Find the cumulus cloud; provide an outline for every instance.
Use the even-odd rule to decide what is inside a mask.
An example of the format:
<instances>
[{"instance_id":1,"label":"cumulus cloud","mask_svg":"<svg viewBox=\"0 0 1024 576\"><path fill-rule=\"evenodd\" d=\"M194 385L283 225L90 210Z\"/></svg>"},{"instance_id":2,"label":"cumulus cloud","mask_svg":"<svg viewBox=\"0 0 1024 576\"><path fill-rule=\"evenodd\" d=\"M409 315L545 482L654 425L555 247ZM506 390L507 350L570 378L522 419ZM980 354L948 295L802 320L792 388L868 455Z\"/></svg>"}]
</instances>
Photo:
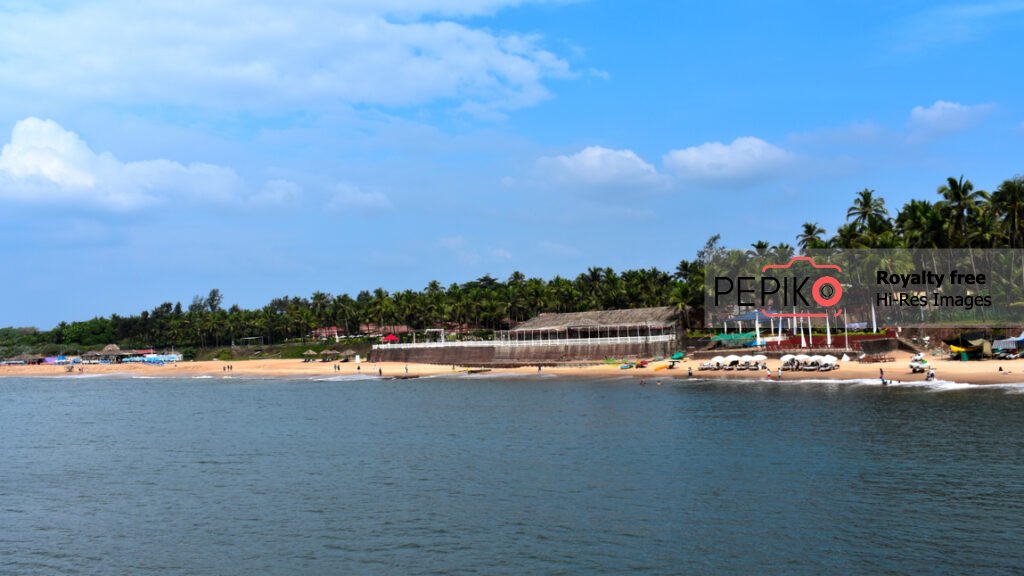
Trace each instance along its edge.
<instances>
[{"instance_id":1,"label":"cumulus cloud","mask_svg":"<svg viewBox=\"0 0 1024 576\"><path fill-rule=\"evenodd\" d=\"M250 197L250 201L258 204L273 205L287 205L296 203L301 195L302 189L298 184L288 180L278 179L274 179L266 182L258 192Z\"/></svg>"},{"instance_id":2,"label":"cumulus cloud","mask_svg":"<svg viewBox=\"0 0 1024 576\"><path fill-rule=\"evenodd\" d=\"M940 137L971 128L981 122L992 110L993 106L989 104L969 105L939 100L929 107L916 106L912 110L907 125L913 136L919 138Z\"/></svg>"},{"instance_id":3,"label":"cumulus cloud","mask_svg":"<svg viewBox=\"0 0 1024 576\"><path fill-rule=\"evenodd\" d=\"M573 184L589 187L611 188L650 187L660 184L662 179L655 167L645 161L635 153L629 149L618 150L597 146L591 146L583 149L576 154L541 158L538 163L543 171L564 183Z\"/></svg>"},{"instance_id":4,"label":"cumulus cloud","mask_svg":"<svg viewBox=\"0 0 1024 576\"><path fill-rule=\"evenodd\" d=\"M793 154L781 148L755 137L739 137L729 144L710 142L695 146L671 151L664 156L663 161L666 167L674 171L679 178L713 184L744 184L775 175L794 160Z\"/></svg>"},{"instance_id":5,"label":"cumulus cloud","mask_svg":"<svg viewBox=\"0 0 1024 576\"><path fill-rule=\"evenodd\" d=\"M340 184L335 188L335 192L327 204L327 209L333 211L340 212L352 209L386 209L392 207L392 202L385 194L378 192L367 192L348 184Z\"/></svg>"},{"instance_id":6,"label":"cumulus cloud","mask_svg":"<svg viewBox=\"0 0 1024 576\"><path fill-rule=\"evenodd\" d=\"M210 164L194 163L186 165L164 159L129 162L122 162L109 153L96 153L76 133L66 130L57 122L30 117L16 123L12 131L10 142L0 150L0 196L12 200L39 202L76 202L114 210L127 210L169 199L188 199L208 201L222 201L232 198L242 185L233 170Z\"/></svg>"},{"instance_id":7,"label":"cumulus cloud","mask_svg":"<svg viewBox=\"0 0 1024 576\"><path fill-rule=\"evenodd\" d=\"M481 0L473 2L450 0L360 0L342 3L317 0L297 3L231 0L213 3L102 0L88 3L60 3L45 8L21 2L0 11L0 53L4 54L0 83L25 97L67 98L77 103L95 101L125 104L157 104L252 110L289 108L331 110L341 105L415 106L438 101L452 102L453 106L487 114L529 106L547 98L546 78L573 76L568 62L544 48L538 35L498 33L456 18L483 15L521 3L513 0Z\"/></svg>"}]
</instances>

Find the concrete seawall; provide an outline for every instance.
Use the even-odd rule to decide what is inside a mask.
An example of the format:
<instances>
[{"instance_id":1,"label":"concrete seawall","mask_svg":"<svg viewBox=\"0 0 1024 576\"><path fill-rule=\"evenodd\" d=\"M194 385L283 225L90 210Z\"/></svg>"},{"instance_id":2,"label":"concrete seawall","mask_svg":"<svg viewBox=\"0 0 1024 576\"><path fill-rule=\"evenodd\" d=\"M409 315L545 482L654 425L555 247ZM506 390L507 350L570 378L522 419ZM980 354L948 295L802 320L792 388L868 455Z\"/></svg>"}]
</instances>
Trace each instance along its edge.
<instances>
[{"instance_id":1,"label":"concrete seawall","mask_svg":"<svg viewBox=\"0 0 1024 576\"><path fill-rule=\"evenodd\" d=\"M675 350L675 345L672 341L651 343L571 345L553 346L493 346L471 347L395 348L379 348L372 350L369 358L370 362L398 362L484 366L552 365L564 363L575 363L587 361L599 361L609 358L623 359L660 356L669 357Z\"/></svg>"}]
</instances>

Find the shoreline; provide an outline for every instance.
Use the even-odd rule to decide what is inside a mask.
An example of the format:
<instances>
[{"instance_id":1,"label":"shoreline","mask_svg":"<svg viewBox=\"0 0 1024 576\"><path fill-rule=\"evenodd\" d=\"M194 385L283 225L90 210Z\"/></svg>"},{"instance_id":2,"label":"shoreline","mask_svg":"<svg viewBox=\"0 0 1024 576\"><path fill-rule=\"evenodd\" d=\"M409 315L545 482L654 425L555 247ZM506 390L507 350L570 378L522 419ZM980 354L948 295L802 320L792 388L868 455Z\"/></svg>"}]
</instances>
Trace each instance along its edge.
<instances>
[{"instance_id":1,"label":"shoreline","mask_svg":"<svg viewBox=\"0 0 1024 576\"><path fill-rule=\"evenodd\" d=\"M0 366L0 378L27 377L72 377L114 375L161 378L220 377L285 378L362 376L368 378L396 379L446 376L475 376L468 370L474 370L489 377L541 375L590 378L631 378L635 380L666 381L687 380L687 368L693 367L693 379L768 382L763 371L697 371L698 361L682 361L672 370L655 370L657 366L667 365L667 361L651 363L648 368L623 370L616 364L600 364L542 368L539 373L535 366L496 368L442 365L385 362L341 363L307 362L293 360L259 360L183 362L161 366L112 364L76 366L74 372L67 372L64 366ZM1024 360L997 361L991 360L963 362L929 358L936 372L936 381L972 385L1024 384ZM897 353L895 362L863 364L855 362L841 363L838 369L827 372L783 372L782 381L879 381L879 367L885 371L885 378L893 384L925 384L925 374L913 374L909 368L910 353ZM771 382L779 382L777 376L778 360L769 360L767 364L772 373Z\"/></svg>"}]
</instances>

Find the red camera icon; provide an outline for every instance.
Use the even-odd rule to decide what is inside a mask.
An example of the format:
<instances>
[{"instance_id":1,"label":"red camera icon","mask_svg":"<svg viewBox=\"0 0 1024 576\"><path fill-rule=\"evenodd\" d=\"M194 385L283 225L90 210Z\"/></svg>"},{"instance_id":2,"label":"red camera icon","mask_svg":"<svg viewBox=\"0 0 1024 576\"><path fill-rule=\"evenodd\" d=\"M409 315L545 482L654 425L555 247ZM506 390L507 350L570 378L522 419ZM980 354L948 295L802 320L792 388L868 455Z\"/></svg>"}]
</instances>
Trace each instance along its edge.
<instances>
[{"instance_id":1,"label":"red camera icon","mask_svg":"<svg viewBox=\"0 0 1024 576\"><path fill-rule=\"evenodd\" d=\"M817 305L823 308L831 308L840 302L843 294L842 285L836 277L827 274L819 277L813 283L811 293L812 298ZM803 262L818 270L832 270L841 273L843 268L835 264L818 264L810 256L794 256L787 264L772 264L766 265L760 270L763 274L770 270L784 270L792 268L795 263ZM761 311L766 315L772 317L786 318L795 317L827 317L829 312L774 313L766 310ZM832 315L839 316L843 311L837 309Z\"/></svg>"}]
</instances>

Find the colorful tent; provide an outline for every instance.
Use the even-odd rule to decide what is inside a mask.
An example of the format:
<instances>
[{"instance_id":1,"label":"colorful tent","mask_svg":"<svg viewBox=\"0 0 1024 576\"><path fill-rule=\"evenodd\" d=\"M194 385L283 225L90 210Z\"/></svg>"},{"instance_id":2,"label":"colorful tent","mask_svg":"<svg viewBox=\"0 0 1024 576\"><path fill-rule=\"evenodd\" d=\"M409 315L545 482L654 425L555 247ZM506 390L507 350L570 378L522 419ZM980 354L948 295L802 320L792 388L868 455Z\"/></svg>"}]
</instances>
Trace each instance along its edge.
<instances>
[{"instance_id":1,"label":"colorful tent","mask_svg":"<svg viewBox=\"0 0 1024 576\"><path fill-rule=\"evenodd\" d=\"M389 343L399 342L399 337L393 334L388 334L387 336L383 337L382 341Z\"/></svg>"}]
</instances>

